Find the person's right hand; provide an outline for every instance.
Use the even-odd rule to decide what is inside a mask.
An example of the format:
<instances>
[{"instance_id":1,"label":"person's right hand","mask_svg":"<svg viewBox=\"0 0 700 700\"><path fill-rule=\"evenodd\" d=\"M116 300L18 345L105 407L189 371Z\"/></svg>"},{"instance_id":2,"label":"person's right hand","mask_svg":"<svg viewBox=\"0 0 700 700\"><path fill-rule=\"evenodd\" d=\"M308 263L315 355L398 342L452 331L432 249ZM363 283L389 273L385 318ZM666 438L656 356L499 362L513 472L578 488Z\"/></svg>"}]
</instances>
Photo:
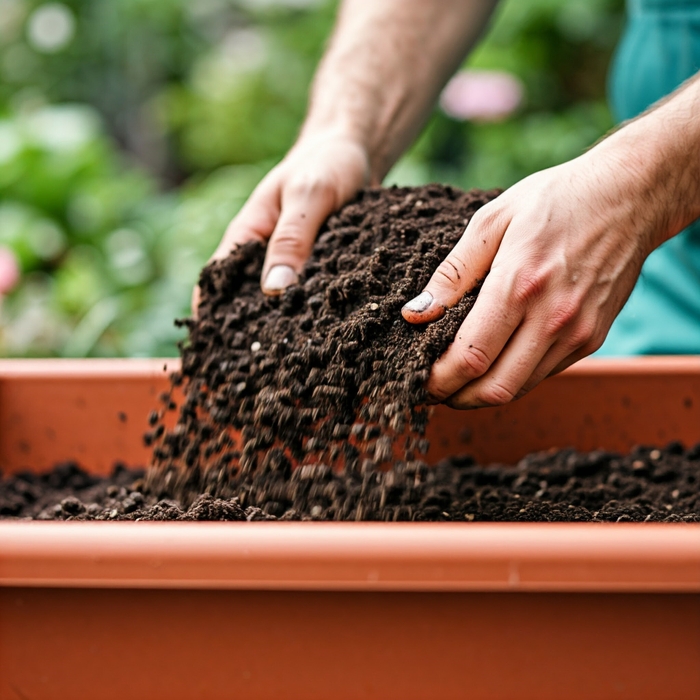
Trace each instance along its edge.
<instances>
[{"instance_id":1,"label":"person's right hand","mask_svg":"<svg viewBox=\"0 0 700 700\"><path fill-rule=\"evenodd\" d=\"M234 247L252 241L268 242L261 282L263 292L269 295L279 295L289 286L297 282L299 273L310 254L318 231L325 219L353 197L370 179L369 157L363 147L353 140L332 133L320 136L302 137L282 161L261 181L239 213L229 225L211 260L226 258ZM193 294L193 311L195 314L199 300L199 287Z\"/></svg>"}]
</instances>

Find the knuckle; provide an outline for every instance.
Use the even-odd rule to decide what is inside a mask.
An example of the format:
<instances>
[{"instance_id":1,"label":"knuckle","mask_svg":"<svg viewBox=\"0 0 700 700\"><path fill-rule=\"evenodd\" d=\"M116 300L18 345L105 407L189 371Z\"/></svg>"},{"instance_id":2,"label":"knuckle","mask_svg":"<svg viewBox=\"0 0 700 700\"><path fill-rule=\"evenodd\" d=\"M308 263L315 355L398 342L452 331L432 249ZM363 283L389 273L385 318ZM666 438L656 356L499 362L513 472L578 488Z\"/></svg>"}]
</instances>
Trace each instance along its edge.
<instances>
[{"instance_id":1,"label":"knuckle","mask_svg":"<svg viewBox=\"0 0 700 700\"><path fill-rule=\"evenodd\" d=\"M584 346L585 352L590 355L600 349L606 339L607 333L604 332L598 329L596 329L591 335L588 341Z\"/></svg>"},{"instance_id":2,"label":"knuckle","mask_svg":"<svg viewBox=\"0 0 700 700\"><path fill-rule=\"evenodd\" d=\"M463 376L471 378L481 376L487 371L492 362L485 352L473 345L469 345L461 348L458 360L458 365Z\"/></svg>"},{"instance_id":3,"label":"knuckle","mask_svg":"<svg viewBox=\"0 0 700 700\"><path fill-rule=\"evenodd\" d=\"M485 205L475 212L470 221L470 225L476 229L485 230L489 230L497 227L502 224L503 214L503 209L494 202Z\"/></svg>"},{"instance_id":4,"label":"knuckle","mask_svg":"<svg viewBox=\"0 0 700 700\"><path fill-rule=\"evenodd\" d=\"M435 271L434 280L441 284L454 288L459 288L466 273L464 263L455 255L451 254L444 260L443 260Z\"/></svg>"},{"instance_id":5,"label":"knuckle","mask_svg":"<svg viewBox=\"0 0 700 700\"><path fill-rule=\"evenodd\" d=\"M590 344L594 343L597 338L596 326L594 322L586 321L578 324L576 328L571 333L568 340L568 344L572 349L576 349L589 346Z\"/></svg>"},{"instance_id":6,"label":"knuckle","mask_svg":"<svg viewBox=\"0 0 700 700\"><path fill-rule=\"evenodd\" d=\"M481 404L488 406L498 406L506 404L512 401L516 396L516 392L501 382L497 381L492 381L483 386L475 395L477 401Z\"/></svg>"},{"instance_id":7,"label":"knuckle","mask_svg":"<svg viewBox=\"0 0 700 700\"><path fill-rule=\"evenodd\" d=\"M452 392L448 390L440 384L435 384L435 386L429 388L428 394L430 403L437 403L444 402L449 405L449 398Z\"/></svg>"},{"instance_id":8,"label":"knuckle","mask_svg":"<svg viewBox=\"0 0 700 700\"><path fill-rule=\"evenodd\" d=\"M471 229L483 229L488 228L489 215L487 211L485 211L486 207L482 207L475 212L472 216L468 224Z\"/></svg>"},{"instance_id":9,"label":"knuckle","mask_svg":"<svg viewBox=\"0 0 700 700\"><path fill-rule=\"evenodd\" d=\"M454 367L450 364L446 369L441 372L432 372L430 377L426 386L430 403L436 403L444 401L455 392L454 387L450 388L450 379L454 373ZM438 362L443 364L442 359Z\"/></svg>"},{"instance_id":10,"label":"knuckle","mask_svg":"<svg viewBox=\"0 0 700 700\"><path fill-rule=\"evenodd\" d=\"M303 231L300 227L289 222L279 229L275 234L271 242L271 246L274 250L274 254L283 256L296 257L301 256L306 254L308 247Z\"/></svg>"},{"instance_id":11,"label":"knuckle","mask_svg":"<svg viewBox=\"0 0 700 700\"><path fill-rule=\"evenodd\" d=\"M235 248L245 244L253 242L260 243L264 243L269 239L270 233L265 234L262 229L251 227L253 226L244 227L242 226L232 229L230 234L227 232L226 239L222 243L220 247L223 252L223 258L231 253Z\"/></svg>"},{"instance_id":12,"label":"knuckle","mask_svg":"<svg viewBox=\"0 0 700 700\"><path fill-rule=\"evenodd\" d=\"M573 302L559 301L555 306L550 315L548 322L548 330L550 335L556 335L570 326L577 318L579 314L579 305ZM575 333L585 328L583 326L579 326L574 332Z\"/></svg>"},{"instance_id":13,"label":"knuckle","mask_svg":"<svg viewBox=\"0 0 700 700\"><path fill-rule=\"evenodd\" d=\"M450 402L450 396L452 396L452 392L440 385L436 385L435 387L428 392L429 401L431 404L440 403L444 403L449 406L453 405Z\"/></svg>"},{"instance_id":14,"label":"knuckle","mask_svg":"<svg viewBox=\"0 0 700 700\"><path fill-rule=\"evenodd\" d=\"M288 193L294 197L315 197L326 196L333 193L333 185L328 179L316 176L298 176L289 182L288 187Z\"/></svg>"},{"instance_id":15,"label":"knuckle","mask_svg":"<svg viewBox=\"0 0 700 700\"><path fill-rule=\"evenodd\" d=\"M514 285L512 294L516 303L522 305L528 305L536 298L542 295L547 286L548 279L546 274L537 271L529 273L523 273L519 275Z\"/></svg>"}]
</instances>

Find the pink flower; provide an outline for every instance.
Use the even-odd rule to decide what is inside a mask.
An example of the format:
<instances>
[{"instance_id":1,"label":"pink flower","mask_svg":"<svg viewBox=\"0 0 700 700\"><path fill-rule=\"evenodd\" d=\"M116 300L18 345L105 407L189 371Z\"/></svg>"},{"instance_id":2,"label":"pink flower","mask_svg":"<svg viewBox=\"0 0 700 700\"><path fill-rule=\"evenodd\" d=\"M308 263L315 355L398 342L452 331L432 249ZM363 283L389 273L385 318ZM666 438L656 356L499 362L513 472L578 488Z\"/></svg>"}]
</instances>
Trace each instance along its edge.
<instances>
[{"instance_id":1,"label":"pink flower","mask_svg":"<svg viewBox=\"0 0 700 700\"><path fill-rule=\"evenodd\" d=\"M503 120L517 109L522 102L524 94L523 84L517 77L509 73L500 71L486 71L464 70L459 72L452 78L443 91L440 100L440 106L447 115L458 120L468 120L490 122Z\"/></svg>"},{"instance_id":2,"label":"pink flower","mask_svg":"<svg viewBox=\"0 0 700 700\"><path fill-rule=\"evenodd\" d=\"M15 254L8 248L0 246L0 295L6 294L14 288L20 279L20 269Z\"/></svg>"}]
</instances>

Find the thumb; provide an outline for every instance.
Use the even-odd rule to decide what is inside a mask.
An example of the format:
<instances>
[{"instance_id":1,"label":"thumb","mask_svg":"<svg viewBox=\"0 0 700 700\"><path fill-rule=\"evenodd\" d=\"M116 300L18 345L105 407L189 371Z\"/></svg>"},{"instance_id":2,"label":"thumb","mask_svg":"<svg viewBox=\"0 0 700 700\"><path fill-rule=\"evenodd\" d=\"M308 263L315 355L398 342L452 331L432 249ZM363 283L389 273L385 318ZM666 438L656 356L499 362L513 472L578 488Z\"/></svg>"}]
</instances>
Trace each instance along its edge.
<instances>
[{"instance_id":1,"label":"thumb","mask_svg":"<svg viewBox=\"0 0 700 700\"><path fill-rule=\"evenodd\" d=\"M472 217L463 235L448 256L439 266L422 292L418 296L406 303L402 309L403 318L410 323L419 324L435 321L444 315L445 310L454 306L485 277L491 266L509 222L501 208L491 202L478 210Z\"/></svg>"}]
</instances>

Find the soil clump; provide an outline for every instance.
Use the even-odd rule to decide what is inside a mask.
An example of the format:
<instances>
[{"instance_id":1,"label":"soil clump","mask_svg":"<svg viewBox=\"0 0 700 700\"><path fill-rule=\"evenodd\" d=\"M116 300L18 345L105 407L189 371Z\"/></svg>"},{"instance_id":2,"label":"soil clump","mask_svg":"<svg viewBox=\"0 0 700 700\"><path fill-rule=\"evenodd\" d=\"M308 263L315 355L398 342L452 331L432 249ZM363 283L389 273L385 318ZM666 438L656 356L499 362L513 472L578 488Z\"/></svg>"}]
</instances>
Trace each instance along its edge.
<instances>
[{"instance_id":1,"label":"soil clump","mask_svg":"<svg viewBox=\"0 0 700 700\"><path fill-rule=\"evenodd\" d=\"M266 297L259 288L265 248L253 242L234 250L229 257L206 266L200 278L201 298L197 319L184 320L190 335L181 348L182 368L172 383L183 384L185 399L173 429L164 427L164 411L152 414L153 430L146 438L153 447L156 486L184 498L200 487L218 497L243 473L278 473L288 480L293 465L315 464L356 472L393 463L396 457L410 464L428 449L423 437L428 415L424 385L431 366L446 349L475 301L478 286L436 322L422 326L411 325L401 318L401 306L421 292L437 267L456 244L473 214L499 192L464 191L434 184L419 188L369 188L325 222L298 283L278 297ZM166 397L166 409L174 406Z\"/></svg>"},{"instance_id":2,"label":"soil clump","mask_svg":"<svg viewBox=\"0 0 700 700\"><path fill-rule=\"evenodd\" d=\"M671 443L664 450L640 446L627 455L599 451L587 453L565 450L531 454L515 466L477 465L468 457L453 457L434 466L400 463L390 471L334 472L322 465L308 465L295 470L290 479L280 474L240 474L240 482L229 487L239 495L219 498L210 493L192 492L184 503L168 491L149 491L141 470L128 470L119 465L109 479L90 476L71 463L60 465L47 474L22 473L0 481L0 518L24 518L46 520L230 520L464 521L700 522L700 445L686 451L680 443Z\"/></svg>"}]
</instances>

